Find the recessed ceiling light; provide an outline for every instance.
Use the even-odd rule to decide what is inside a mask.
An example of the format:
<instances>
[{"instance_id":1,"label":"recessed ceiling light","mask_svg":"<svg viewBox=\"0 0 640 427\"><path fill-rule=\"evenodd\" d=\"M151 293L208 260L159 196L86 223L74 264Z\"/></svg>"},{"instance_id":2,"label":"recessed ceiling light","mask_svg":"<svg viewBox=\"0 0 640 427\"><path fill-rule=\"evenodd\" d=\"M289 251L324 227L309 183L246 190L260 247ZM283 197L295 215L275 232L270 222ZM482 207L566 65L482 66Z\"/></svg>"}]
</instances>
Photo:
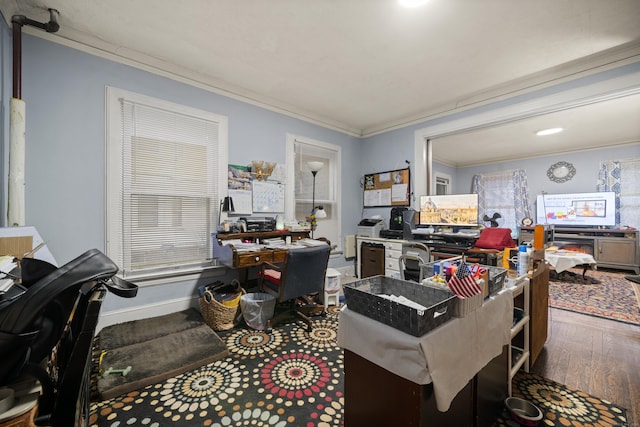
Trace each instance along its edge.
<instances>
[{"instance_id":1,"label":"recessed ceiling light","mask_svg":"<svg viewBox=\"0 0 640 427\"><path fill-rule=\"evenodd\" d=\"M398 0L398 2L401 6L409 8L415 8L423 5L427 3L429 0Z\"/></svg>"},{"instance_id":2,"label":"recessed ceiling light","mask_svg":"<svg viewBox=\"0 0 640 427\"><path fill-rule=\"evenodd\" d=\"M563 131L563 128L558 128L552 128L541 130L537 132L536 133L537 136L545 136L554 134L559 133Z\"/></svg>"}]
</instances>

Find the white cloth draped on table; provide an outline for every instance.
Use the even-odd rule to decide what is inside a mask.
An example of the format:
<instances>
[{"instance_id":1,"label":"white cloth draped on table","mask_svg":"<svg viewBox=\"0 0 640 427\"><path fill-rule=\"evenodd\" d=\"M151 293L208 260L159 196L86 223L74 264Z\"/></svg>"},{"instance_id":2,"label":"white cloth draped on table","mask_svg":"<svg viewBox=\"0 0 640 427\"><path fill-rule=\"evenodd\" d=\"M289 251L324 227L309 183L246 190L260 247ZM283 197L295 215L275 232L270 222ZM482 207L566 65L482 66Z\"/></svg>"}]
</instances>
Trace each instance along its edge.
<instances>
[{"instance_id":1,"label":"white cloth draped on table","mask_svg":"<svg viewBox=\"0 0 640 427\"><path fill-rule=\"evenodd\" d=\"M438 410L444 412L448 410L453 399L478 372L494 358L502 353L503 347L510 342L510 329L513 319L513 300L511 292L503 292L486 300L482 306L463 318L454 318L421 337L415 337L352 311L345 307L340 316L338 336L338 345L380 366L394 374L421 385L432 383Z\"/></svg>"},{"instance_id":2,"label":"white cloth draped on table","mask_svg":"<svg viewBox=\"0 0 640 427\"><path fill-rule=\"evenodd\" d=\"M593 256L582 252L564 250L552 251L545 251L545 259L554 269L558 273L562 272L578 265L588 265L595 269L596 262Z\"/></svg>"}]
</instances>

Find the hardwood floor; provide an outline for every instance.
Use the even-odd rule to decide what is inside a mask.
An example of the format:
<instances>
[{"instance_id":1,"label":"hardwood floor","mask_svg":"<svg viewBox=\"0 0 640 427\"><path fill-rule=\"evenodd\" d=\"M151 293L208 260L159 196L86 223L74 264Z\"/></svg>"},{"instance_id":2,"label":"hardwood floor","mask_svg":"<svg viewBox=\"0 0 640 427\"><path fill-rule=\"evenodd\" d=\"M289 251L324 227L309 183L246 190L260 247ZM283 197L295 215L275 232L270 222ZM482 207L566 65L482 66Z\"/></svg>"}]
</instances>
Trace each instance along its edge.
<instances>
[{"instance_id":1,"label":"hardwood floor","mask_svg":"<svg viewBox=\"0 0 640 427\"><path fill-rule=\"evenodd\" d=\"M640 326L580 314L551 308L549 323L549 336L543 349L531 371L554 381L612 402L627 409L629 427L640 427Z\"/></svg>"}]
</instances>

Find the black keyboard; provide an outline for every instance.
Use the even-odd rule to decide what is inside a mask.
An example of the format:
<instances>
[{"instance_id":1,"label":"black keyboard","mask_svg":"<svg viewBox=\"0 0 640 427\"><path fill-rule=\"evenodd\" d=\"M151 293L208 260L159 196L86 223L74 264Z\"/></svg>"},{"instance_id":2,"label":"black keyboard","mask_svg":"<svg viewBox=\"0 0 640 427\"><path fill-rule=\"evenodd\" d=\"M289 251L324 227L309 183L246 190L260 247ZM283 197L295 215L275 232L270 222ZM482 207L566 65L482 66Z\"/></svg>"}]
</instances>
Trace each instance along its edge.
<instances>
[{"instance_id":1,"label":"black keyboard","mask_svg":"<svg viewBox=\"0 0 640 427\"><path fill-rule=\"evenodd\" d=\"M448 249L465 250L469 249L473 247L473 243L469 242L451 242L435 241L425 241L424 243L429 246L431 246L437 249Z\"/></svg>"},{"instance_id":2,"label":"black keyboard","mask_svg":"<svg viewBox=\"0 0 640 427\"><path fill-rule=\"evenodd\" d=\"M396 239L402 239L403 237L403 231L401 230L380 230L379 234L381 238Z\"/></svg>"}]
</instances>

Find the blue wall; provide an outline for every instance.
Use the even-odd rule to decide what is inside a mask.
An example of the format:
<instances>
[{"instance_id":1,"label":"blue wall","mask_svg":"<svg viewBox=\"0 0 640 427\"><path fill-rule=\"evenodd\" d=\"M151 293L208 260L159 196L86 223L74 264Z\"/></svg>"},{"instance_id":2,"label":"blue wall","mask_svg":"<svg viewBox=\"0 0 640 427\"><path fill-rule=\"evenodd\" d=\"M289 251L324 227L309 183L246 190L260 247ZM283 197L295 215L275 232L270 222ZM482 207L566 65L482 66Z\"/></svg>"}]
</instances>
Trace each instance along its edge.
<instances>
[{"instance_id":1,"label":"blue wall","mask_svg":"<svg viewBox=\"0 0 640 427\"><path fill-rule=\"evenodd\" d=\"M229 120L229 162L233 164L250 164L251 160L258 158L285 163L286 133L295 134L341 146L343 159L342 216L345 234L351 233L360 216L359 204L348 203L359 191L359 169L352 166L359 163L360 139L270 111L122 64L111 61L35 37L23 34L23 98L26 103L26 223L36 227L59 264L65 263L91 248L105 249L105 210L115 208L105 205L105 86L112 86L227 116ZM152 304L163 300L184 298L194 294L198 282L141 288L139 296L132 300L107 298L102 312L131 305ZM4 180L8 171L8 102L11 92L11 34L3 20L0 26L1 46L8 47L8 58L3 49L2 74L10 76L2 81L2 100L3 150L2 175Z\"/></svg>"},{"instance_id":2,"label":"blue wall","mask_svg":"<svg viewBox=\"0 0 640 427\"><path fill-rule=\"evenodd\" d=\"M362 218L378 214L388 219L389 209L362 209L362 176L367 173L406 167L405 159L411 163L413 180L415 130L452 118L442 118L378 135L363 140L207 91L196 87L25 34L23 38L23 97L27 104L26 224L36 226L60 265L91 248L105 249L105 210L114 208L105 205L104 183L105 87L111 86L229 116L229 162L233 164L249 164L252 159L259 158L284 163L286 134L290 133L342 146L342 235L355 234L357 222ZM579 171L575 179L563 185L562 191L594 191L598 160L605 158L639 157L640 145L632 149L591 151L574 155L531 159L525 161L454 170L437 164L434 168L454 176L456 192L467 192L472 174L479 171L521 167L527 169L533 194L542 190L550 192L561 187L545 179L548 165L560 160L571 161ZM8 142L8 102L11 92L11 33L3 19L0 25L2 117L0 128L2 139L2 206L1 213L5 213ZM107 299L102 311L189 297L195 293L197 282L145 287L134 300Z\"/></svg>"},{"instance_id":3,"label":"blue wall","mask_svg":"<svg viewBox=\"0 0 640 427\"><path fill-rule=\"evenodd\" d=\"M252 159L259 158L284 163L286 134L291 133L339 145L343 148L343 162L347 166L356 162L359 143L355 138L169 79L91 55L35 37L24 36L23 41L23 97L27 106L26 223L36 226L59 262L67 262L85 247L104 248L104 210L112 208L104 204L104 178L105 86L112 86L227 116L229 120L229 162L233 164L250 164ZM357 172L346 167L343 173L345 183L357 182ZM347 211L343 213L345 225L357 221L358 213ZM345 187L343 191L344 200L350 200L358 184Z\"/></svg>"}]
</instances>

